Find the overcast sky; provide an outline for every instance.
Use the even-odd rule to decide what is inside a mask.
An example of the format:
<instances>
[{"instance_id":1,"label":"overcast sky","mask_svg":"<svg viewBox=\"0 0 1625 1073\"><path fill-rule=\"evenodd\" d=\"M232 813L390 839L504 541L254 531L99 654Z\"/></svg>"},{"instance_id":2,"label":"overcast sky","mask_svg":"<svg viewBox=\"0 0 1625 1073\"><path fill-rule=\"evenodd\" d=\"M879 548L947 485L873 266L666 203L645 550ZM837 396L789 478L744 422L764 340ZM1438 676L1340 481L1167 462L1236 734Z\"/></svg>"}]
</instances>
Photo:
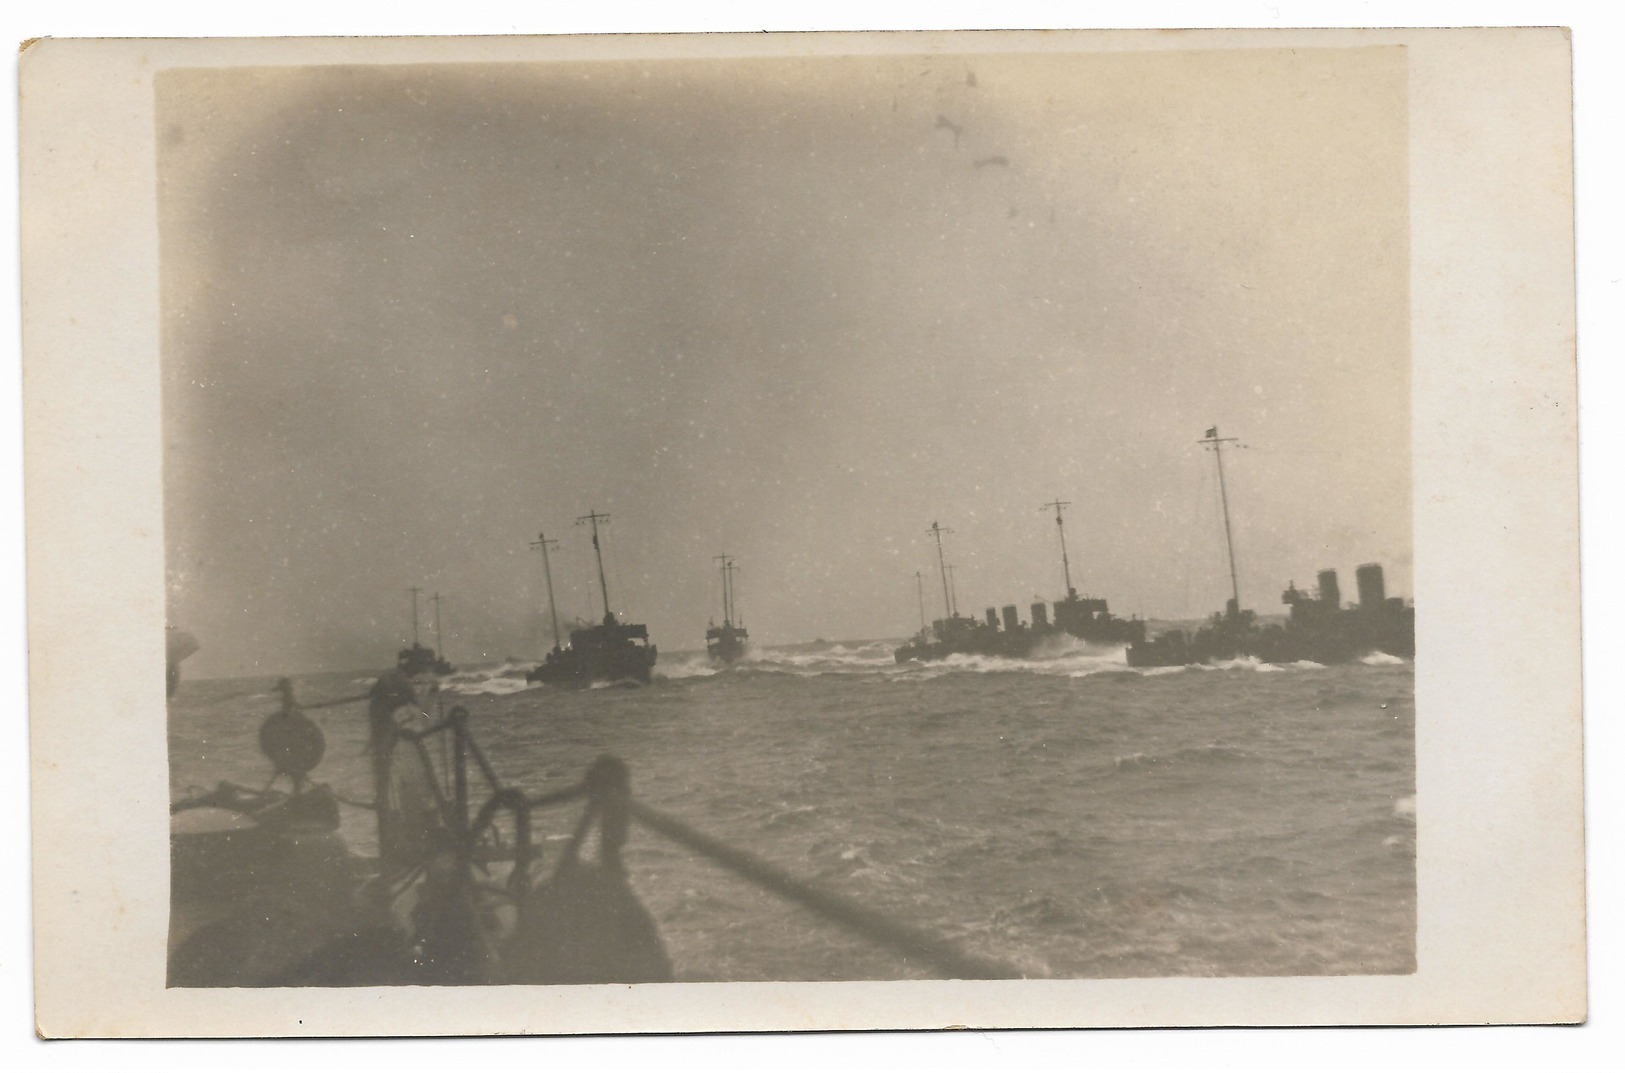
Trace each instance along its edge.
<instances>
[{"instance_id":1,"label":"overcast sky","mask_svg":"<svg viewBox=\"0 0 1625 1073\"><path fill-rule=\"evenodd\" d=\"M411 630L407 586L443 593L447 654L455 661L536 655L551 644L536 534L549 535L561 614L601 615L582 513L605 511L611 603L669 651L698 647L721 602L713 555L735 555L740 616L760 642L901 636L918 627L914 572L926 572L927 614L942 613L928 526L944 524L962 611L1063 592L1055 527L1038 506L1067 499L1074 584L1125 615L1196 616L1221 608L1228 588L1212 461L1195 442L1212 424L1248 445L1226 459L1244 604L1275 614L1283 585L1333 565L1352 594L1355 564L1384 561L1391 593L1410 593L1409 309L1404 51L1381 49L167 71L157 81L170 618L201 640L193 675L383 668Z\"/></svg>"}]
</instances>

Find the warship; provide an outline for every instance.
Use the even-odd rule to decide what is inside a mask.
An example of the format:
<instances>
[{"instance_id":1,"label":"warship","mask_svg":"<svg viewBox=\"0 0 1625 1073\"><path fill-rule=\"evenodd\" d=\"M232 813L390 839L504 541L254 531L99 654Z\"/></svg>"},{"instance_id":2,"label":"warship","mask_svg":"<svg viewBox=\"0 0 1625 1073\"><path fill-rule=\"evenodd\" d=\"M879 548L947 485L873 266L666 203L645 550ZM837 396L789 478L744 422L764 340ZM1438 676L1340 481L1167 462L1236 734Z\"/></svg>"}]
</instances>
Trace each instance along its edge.
<instances>
[{"instance_id":1,"label":"warship","mask_svg":"<svg viewBox=\"0 0 1625 1073\"><path fill-rule=\"evenodd\" d=\"M436 647L432 648L421 643L419 633L418 597L422 590L414 587L407 590L412 598L413 641L411 646L400 650L397 656L397 668L410 677L422 674L446 675L454 672L456 668L443 658L440 649L442 644L440 625L440 594L435 593L432 600L435 606L435 633Z\"/></svg>"},{"instance_id":2,"label":"warship","mask_svg":"<svg viewBox=\"0 0 1625 1073\"><path fill-rule=\"evenodd\" d=\"M1344 608L1336 571L1328 568L1319 572L1317 592L1312 595L1289 582L1281 601L1290 609L1284 623L1260 622L1254 611L1241 608L1222 455L1225 445L1238 442L1234 437L1221 437L1215 425L1199 442L1213 452L1217 471L1232 592L1223 612L1215 612L1202 626L1190 631L1178 629L1130 644L1125 655L1131 667L1175 666L1248 658L1276 664L1306 661L1326 664L1348 662L1379 652L1407 659L1414 658L1414 609L1399 597L1387 597L1382 565L1370 562L1356 568L1359 604Z\"/></svg>"},{"instance_id":3,"label":"warship","mask_svg":"<svg viewBox=\"0 0 1625 1073\"><path fill-rule=\"evenodd\" d=\"M599 527L609 522L609 515L592 511L576 520L578 525L589 524L605 612L599 624L572 629L568 645L562 645L547 555L548 548L556 544L543 536L535 543L542 550L547 581L555 644L542 663L529 671L526 676L528 681L584 689L596 682L626 681L648 683L657 657L657 648L650 643L646 625L620 622L611 609L603 564Z\"/></svg>"},{"instance_id":4,"label":"warship","mask_svg":"<svg viewBox=\"0 0 1625 1073\"><path fill-rule=\"evenodd\" d=\"M1145 623L1137 618L1121 619L1113 616L1104 598L1080 596L1072 583L1064 530L1063 511L1070 503L1058 499L1039 508L1047 513L1053 508L1060 542L1066 596L1049 604L1038 600L1030 605L1030 622L1021 622L1017 604L986 608L984 620L959 614L949 580L950 568L943 559L942 537L952 532L935 522L927 532L934 536L943 586L946 617L925 626L921 574L915 573L921 606L921 630L893 653L897 663L941 660L957 654L1027 659L1046 645L1068 636L1093 645L1122 645L1145 641Z\"/></svg>"},{"instance_id":5,"label":"warship","mask_svg":"<svg viewBox=\"0 0 1625 1073\"><path fill-rule=\"evenodd\" d=\"M721 564L723 603L723 623L719 626L712 622L708 625L706 636L707 654L711 659L730 664L743 656L747 650L748 634L743 624L735 625L736 617L732 576L737 569L731 556L724 554L714 558Z\"/></svg>"}]
</instances>

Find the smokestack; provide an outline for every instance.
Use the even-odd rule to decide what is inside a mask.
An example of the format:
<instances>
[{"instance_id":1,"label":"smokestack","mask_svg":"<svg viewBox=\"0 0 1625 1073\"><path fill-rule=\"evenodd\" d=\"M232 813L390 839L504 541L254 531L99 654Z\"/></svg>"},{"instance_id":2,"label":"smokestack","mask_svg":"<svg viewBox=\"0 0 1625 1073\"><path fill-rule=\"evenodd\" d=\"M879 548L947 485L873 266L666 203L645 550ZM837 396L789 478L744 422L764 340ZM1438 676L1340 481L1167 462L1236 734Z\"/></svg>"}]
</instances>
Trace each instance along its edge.
<instances>
[{"instance_id":1,"label":"smokestack","mask_svg":"<svg viewBox=\"0 0 1625 1073\"><path fill-rule=\"evenodd\" d=\"M1383 570L1380 564L1371 563L1358 566L1356 573L1361 610L1376 611L1381 609L1385 600L1385 587Z\"/></svg>"},{"instance_id":2,"label":"smokestack","mask_svg":"<svg viewBox=\"0 0 1625 1073\"><path fill-rule=\"evenodd\" d=\"M1045 603L1041 602L1036 602L1031 605L1032 622L1035 627L1042 627L1047 626L1047 607Z\"/></svg>"},{"instance_id":3,"label":"smokestack","mask_svg":"<svg viewBox=\"0 0 1625 1073\"><path fill-rule=\"evenodd\" d=\"M990 607L986 609L986 621L989 626L997 628L998 624L998 617L995 608Z\"/></svg>"},{"instance_id":4,"label":"smokestack","mask_svg":"<svg viewBox=\"0 0 1625 1073\"><path fill-rule=\"evenodd\" d=\"M1004 605L1003 610L1004 626L1006 630L1013 631L1019 628L1019 619L1016 605Z\"/></svg>"},{"instance_id":5,"label":"smokestack","mask_svg":"<svg viewBox=\"0 0 1625 1073\"><path fill-rule=\"evenodd\" d=\"M1320 601L1333 610L1341 608L1340 589L1335 569L1326 569L1319 572L1318 576L1319 596Z\"/></svg>"}]
</instances>

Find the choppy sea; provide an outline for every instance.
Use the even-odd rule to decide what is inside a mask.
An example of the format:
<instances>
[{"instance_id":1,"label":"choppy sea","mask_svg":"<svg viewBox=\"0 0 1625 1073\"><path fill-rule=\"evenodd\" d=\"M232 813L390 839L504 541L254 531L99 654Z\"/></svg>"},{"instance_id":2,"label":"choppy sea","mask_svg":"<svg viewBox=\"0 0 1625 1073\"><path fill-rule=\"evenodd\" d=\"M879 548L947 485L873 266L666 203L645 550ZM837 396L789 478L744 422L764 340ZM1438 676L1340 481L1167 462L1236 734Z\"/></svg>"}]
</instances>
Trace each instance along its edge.
<instances>
[{"instance_id":1,"label":"choppy sea","mask_svg":"<svg viewBox=\"0 0 1625 1073\"><path fill-rule=\"evenodd\" d=\"M1380 654L1351 665L1233 663L1203 668L1129 669L1120 649L1073 648L1031 662L969 657L899 668L889 642L816 643L763 649L724 670L697 654L662 654L652 685L569 691L525 684L523 664L471 668L449 677L427 707L467 707L474 734L504 779L533 793L574 783L600 753L626 760L638 799L815 884L1035 976L1063 978L1411 973L1416 963L1414 667ZM775 897L651 832L635 828L625 856L632 884L658 923L680 980L904 979L928 973ZM272 679L185 681L170 706L171 788L176 797L223 780L263 786L270 770L255 746L260 721L278 707ZM310 710L329 744L316 778L355 800L370 798L364 703ZM364 692L373 675L353 672L294 678L298 699L308 706ZM346 807L341 834L358 854L375 853L372 813ZM567 809L545 819L543 839L563 840L576 815Z\"/></svg>"}]
</instances>

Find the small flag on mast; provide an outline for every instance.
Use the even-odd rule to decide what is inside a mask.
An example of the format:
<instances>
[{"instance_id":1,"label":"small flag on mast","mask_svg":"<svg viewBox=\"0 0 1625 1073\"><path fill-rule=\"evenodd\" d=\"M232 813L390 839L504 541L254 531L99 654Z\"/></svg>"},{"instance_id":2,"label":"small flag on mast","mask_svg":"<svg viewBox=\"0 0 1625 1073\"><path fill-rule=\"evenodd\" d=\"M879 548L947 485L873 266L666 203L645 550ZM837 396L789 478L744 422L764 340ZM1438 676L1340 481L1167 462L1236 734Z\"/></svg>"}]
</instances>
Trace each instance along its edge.
<instances>
[{"instance_id":1,"label":"small flag on mast","mask_svg":"<svg viewBox=\"0 0 1625 1073\"><path fill-rule=\"evenodd\" d=\"M1208 429L1204 435L1208 438L1217 438L1218 434L1217 426Z\"/></svg>"}]
</instances>

